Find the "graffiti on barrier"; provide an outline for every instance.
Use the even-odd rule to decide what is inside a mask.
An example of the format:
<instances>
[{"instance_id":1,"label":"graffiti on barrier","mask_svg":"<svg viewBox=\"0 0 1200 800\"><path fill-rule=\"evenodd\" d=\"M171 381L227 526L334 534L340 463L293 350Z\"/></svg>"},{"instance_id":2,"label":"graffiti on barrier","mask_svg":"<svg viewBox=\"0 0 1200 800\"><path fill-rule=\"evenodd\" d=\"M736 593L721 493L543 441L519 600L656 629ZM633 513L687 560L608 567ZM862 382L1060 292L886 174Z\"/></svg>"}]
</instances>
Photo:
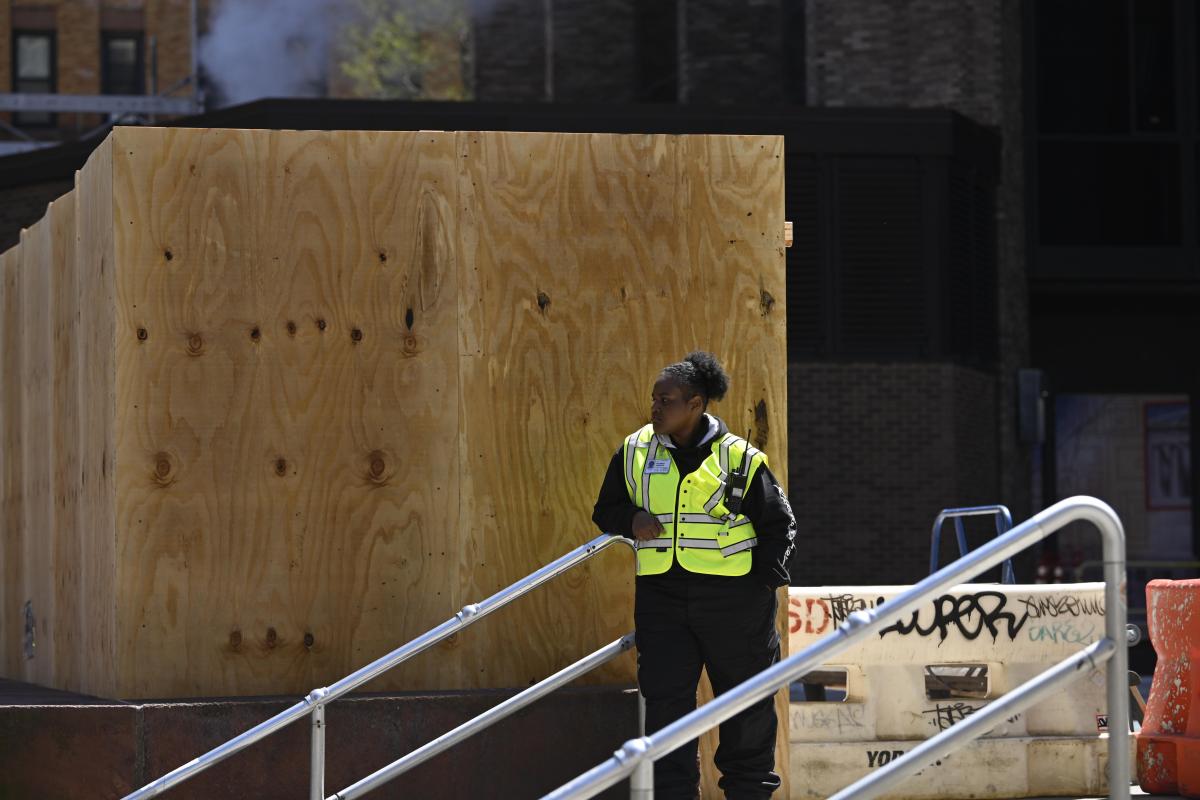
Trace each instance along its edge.
<instances>
[{"instance_id":1,"label":"graffiti on barrier","mask_svg":"<svg viewBox=\"0 0 1200 800\"><path fill-rule=\"evenodd\" d=\"M994 641L1002 634L1014 640L1027 621L1029 614L1023 613L1019 616L1006 608L1008 598L1004 593L995 591L982 591L977 593L957 596L947 594L940 596L933 601L933 614L929 615L921 610L915 611L907 622L902 620L880 631L881 638L892 632L902 636L914 633L925 638L937 633L942 643L953 629L967 640L973 641L986 631Z\"/></svg>"},{"instance_id":2,"label":"graffiti on barrier","mask_svg":"<svg viewBox=\"0 0 1200 800\"><path fill-rule=\"evenodd\" d=\"M822 707L808 707L798 704L792 704L789 715L790 727L797 729L804 729L842 732L847 730L864 728L864 709L862 705L852 704L823 705Z\"/></svg>"},{"instance_id":3,"label":"graffiti on barrier","mask_svg":"<svg viewBox=\"0 0 1200 800\"><path fill-rule=\"evenodd\" d=\"M884 602L884 598L880 597L873 600L848 594L831 594L823 597L789 598L789 629L791 633L822 634L842 624L853 612L876 607Z\"/></svg>"},{"instance_id":4,"label":"graffiti on barrier","mask_svg":"<svg viewBox=\"0 0 1200 800\"><path fill-rule=\"evenodd\" d=\"M1057 643L1086 645L1096 641L1095 634L1096 624L1076 624L1068 621L1037 625L1031 625L1028 631L1029 641L1036 642Z\"/></svg>"},{"instance_id":5,"label":"graffiti on barrier","mask_svg":"<svg viewBox=\"0 0 1200 800\"><path fill-rule=\"evenodd\" d=\"M914 634L925 637L936 634L941 642L955 631L970 642L987 633L994 642L1002 636L1014 641L1023 630L1027 630L1029 640L1074 643L1089 643L1092 632L1085 624L1071 624L1069 620L1087 616L1104 616L1104 601L1097 597L1081 597L1068 594L1009 598L1004 592L987 590L971 594L939 596L928 606L880 631L880 636ZM854 612L879 607L885 602L883 597L871 599L847 593L812 597L793 597L789 599L789 629L792 634L824 634L839 626ZM1042 621L1039 627L1028 623L1032 620Z\"/></svg>"},{"instance_id":6,"label":"graffiti on barrier","mask_svg":"<svg viewBox=\"0 0 1200 800\"><path fill-rule=\"evenodd\" d=\"M940 731L945 729L975 713L980 710L983 706L974 706L961 702L951 704L938 704L932 709L922 711L930 725Z\"/></svg>"},{"instance_id":7,"label":"graffiti on barrier","mask_svg":"<svg viewBox=\"0 0 1200 800\"><path fill-rule=\"evenodd\" d=\"M866 750L868 758L868 766L871 767L883 766L904 755L905 750Z\"/></svg>"},{"instance_id":8,"label":"graffiti on barrier","mask_svg":"<svg viewBox=\"0 0 1200 800\"><path fill-rule=\"evenodd\" d=\"M1031 596L1018 599L1030 619L1055 618L1067 616L1076 617L1087 615L1103 616L1105 612L1104 600L1098 597L1082 598L1070 595L1050 595L1046 596Z\"/></svg>"}]
</instances>

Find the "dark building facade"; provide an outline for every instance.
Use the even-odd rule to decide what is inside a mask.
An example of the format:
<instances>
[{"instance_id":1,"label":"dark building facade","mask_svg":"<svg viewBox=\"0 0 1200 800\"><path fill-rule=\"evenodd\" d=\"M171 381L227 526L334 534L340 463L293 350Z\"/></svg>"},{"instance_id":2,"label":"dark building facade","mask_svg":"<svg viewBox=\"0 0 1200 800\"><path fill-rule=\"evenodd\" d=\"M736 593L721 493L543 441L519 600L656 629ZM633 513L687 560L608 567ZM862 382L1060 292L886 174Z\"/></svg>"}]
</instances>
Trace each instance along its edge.
<instances>
[{"instance_id":1,"label":"dark building facade","mask_svg":"<svg viewBox=\"0 0 1200 800\"><path fill-rule=\"evenodd\" d=\"M802 515L809 558L798 577L801 582L909 582L927 572L929 523L941 507L1004 502L1018 520L1063 496L1084 492L1109 500L1126 521L1130 559L1178 562L1159 573L1186 574L1197 554L1191 419L1200 387L1190 350L1197 334L1199 275L1200 19L1188 0L926 0L898 5L856 0L677 0L589 2L502 0L477 21L476 86L480 100L631 102L768 109L949 109L996 135L997 158L957 151L943 163L911 148L889 148L886 136L842 152L823 151L795 131L788 138L788 214L796 225L796 245L789 254L790 488ZM1085 576L1099 546L1090 531L1058 535L1041 553L1046 566ZM1133 603L1150 570L1130 572ZM1034 578L1028 557L1022 579Z\"/></svg>"}]
</instances>

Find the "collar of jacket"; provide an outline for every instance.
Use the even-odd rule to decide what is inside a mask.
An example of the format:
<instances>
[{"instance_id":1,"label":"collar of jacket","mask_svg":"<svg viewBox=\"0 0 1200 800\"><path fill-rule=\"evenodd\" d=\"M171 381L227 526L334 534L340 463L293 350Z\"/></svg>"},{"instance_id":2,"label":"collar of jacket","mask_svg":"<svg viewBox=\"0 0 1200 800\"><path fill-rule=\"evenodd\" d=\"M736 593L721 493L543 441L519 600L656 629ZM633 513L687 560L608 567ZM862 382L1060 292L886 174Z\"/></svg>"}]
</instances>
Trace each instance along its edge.
<instances>
[{"instance_id":1,"label":"collar of jacket","mask_svg":"<svg viewBox=\"0 0 1200 800\"><path fill-rule=\"evenodd\" d=\"M669 435L656 434L656 438L661 445L673 450L692 450L700 448L728 432L728 428L724 422L717 417L704 413L700 425L707 425L705 431L695 443L680 447L674 443Z\"/></svg>"}]
</instances>

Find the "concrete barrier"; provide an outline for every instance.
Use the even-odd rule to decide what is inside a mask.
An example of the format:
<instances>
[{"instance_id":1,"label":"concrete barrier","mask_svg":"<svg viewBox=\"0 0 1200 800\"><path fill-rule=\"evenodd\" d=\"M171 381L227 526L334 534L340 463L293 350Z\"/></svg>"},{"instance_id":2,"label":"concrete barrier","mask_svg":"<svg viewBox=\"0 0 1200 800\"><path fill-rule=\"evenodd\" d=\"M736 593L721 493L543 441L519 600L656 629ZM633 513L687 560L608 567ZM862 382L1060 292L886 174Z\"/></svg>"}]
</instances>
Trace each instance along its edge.
<instances>
[{"instance_id":1,"label":"concrete barrier","mask_svg":"<svg viewBox=\"0 0 1200 800\"><path fill-rule=\"evenodd\" d=\"M850 650L806 679L805 701L790 704L791 798L825 798L971 714L1104 634L1103 583L1045 585L961 585ZM1005 721L985 736L916 775L888 798L1004 798L1105 793L1107 755L1105 677L1102 667L1067 685L1051 699ZM796 653L833 631L853 611L875 607L908 587L816 587L789 590L790 653Z\"/></svg>"}]
</instances>

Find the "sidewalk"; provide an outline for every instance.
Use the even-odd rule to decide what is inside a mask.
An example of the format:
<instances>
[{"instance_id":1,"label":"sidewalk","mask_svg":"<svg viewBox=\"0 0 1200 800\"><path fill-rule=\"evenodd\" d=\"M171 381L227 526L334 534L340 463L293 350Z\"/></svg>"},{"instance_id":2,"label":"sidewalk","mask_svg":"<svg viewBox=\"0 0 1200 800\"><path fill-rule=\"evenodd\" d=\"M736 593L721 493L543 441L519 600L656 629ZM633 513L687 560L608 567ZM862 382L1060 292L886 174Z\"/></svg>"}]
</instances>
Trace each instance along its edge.
<instances>
[{"instance_id":1,"label":"sidewalk","mask_svg":"<svg viewBox=\"0 0 1200 800\"><path fill-rule=\"evenodd\" d=\"M1132 797L1151 797L1147 793L1143 791L1138 787L1133 786L1130 793ZM1107 800L1107 796L1087 796L1085 797L1077 798L1077 800ZM1176 796L1154 795L1154 797L1162 798L1162 800L1184 800ZM1025 800L1065 800L1061 797L1055 798L1038 797L1040 798L1028 798Z\"/></svg>"}]
</instances>

